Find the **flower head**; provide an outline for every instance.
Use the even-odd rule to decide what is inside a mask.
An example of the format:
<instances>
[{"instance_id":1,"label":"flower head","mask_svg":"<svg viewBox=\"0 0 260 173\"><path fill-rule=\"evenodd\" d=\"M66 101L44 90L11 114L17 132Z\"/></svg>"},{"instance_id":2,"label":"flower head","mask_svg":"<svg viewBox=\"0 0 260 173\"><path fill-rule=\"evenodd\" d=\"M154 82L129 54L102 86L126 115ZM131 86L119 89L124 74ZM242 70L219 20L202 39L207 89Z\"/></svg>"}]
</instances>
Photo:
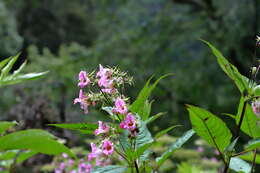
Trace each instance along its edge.
<instances>
[{"instance_id":1,"label":"flower head","mask_svg":"<svg viewBox=\"0 0 260 173\"><path fill-rule=\"evenodd\" d=\"M98 129L95 130L95 135L104 134L108 133L110 128L110 127L101 121L98 121L99 126Z\"/></svg>"},{"instance_id":2,"label":"flower head","mask_svg":"<svg viewBox=\"0 0 260 173\"><path fill-rule=\"evenodd\" d=\"M120 123L120 128L127 129L131 131L134 131L136 128L136 120L134 116L130 113L128 113L125 119L125 120Z\"/></svg>"},{"instance_id":3,"label":"flower head","mask_svg":"<svg viewBox=\"0 0 260 173\"><path fill-rule=\"evenodd\" d=\"M96 147L97 146L93 143L91 143L91 150L92 150L90 154L88 154L88 161L90 161L94 159L94 158L98 158L102 153L102 150Z\"/></svg>"},{"instance_id":4,"label":"flower head","mask_svg":"<svg viewBox=\"0 0 260 173\"><path fill-rule=\"evenodd\" d=\"M98 77L102 78L103 77L107 77L105 78L110 77L111 77L112 73L112 70L108 68L104 68L100 63L99 66L99 70L96 75Z\"/></svg>"},{"instance_id":5,"label":"flower head","mask_svg":"<svg viewBox=\"0 0 260 173\"><path fill-rule=\"evenodd\" d=\"M79 103L80 103L81 110L82 108L87 115L88 112L88 105L89 107L88 97L85 95L84 94L83 90L81 89L79 93L79 97L75 99L74 100L74 104Z\"/></svg>"},{"instance_id":6,"label":"flower head","mask_svg":"<svg viewBox=\"0 0 260 173\"><path fill-rule=\"evenodd\" d=\"M80 71L79 76L79 81L78 85L80 88L84 88L86 86L90 83L90 81L87 75L86 71Z\"/></svg>"},{"instance_id":7,"label":"flower head","mask_svg":"<svg viewBox=\"0 0 260 173\"><path fill-rule=\"evenodd\" d=\"M78 168L78 173L90 173L92 168L92 165L91 164L79 163Z\"/></svg>"},{"instance_id":8,"label":"flower head","mask_svg":"<svg viewBox=\"0 0 260 173\"><path fill-rule=\"evenodd\" d=\"M113 143L112 142L108 140L104 140L102 146L102 150L103 154L107 155L105 156L111 155L114 151Z\"/></svg>"},{"instance_id":9,"label":"flower head","mask_svg":"<svg viewBox=\"0 0 260 173\"><path fill-rule=\"evenodd\" d=\"M128 110L127 105L123 99L119 98L117 98L115 102L115 109L114 107L112 111L115 113L126 114Z\"/></svg>"}]
</instances>

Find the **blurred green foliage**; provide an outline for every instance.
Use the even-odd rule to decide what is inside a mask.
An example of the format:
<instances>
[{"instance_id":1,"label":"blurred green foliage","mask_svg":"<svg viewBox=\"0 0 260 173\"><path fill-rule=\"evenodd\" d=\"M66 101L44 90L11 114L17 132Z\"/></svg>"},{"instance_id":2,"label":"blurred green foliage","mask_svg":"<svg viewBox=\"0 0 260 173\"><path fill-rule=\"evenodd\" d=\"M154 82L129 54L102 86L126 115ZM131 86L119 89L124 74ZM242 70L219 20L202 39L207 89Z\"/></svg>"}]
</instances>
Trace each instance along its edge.
<instances>
[{"instance_id":1,"label":"blurred green foliage","mask_svg":"<svg viewBox=\"0 0 260 173\"><path fill-rule=\"evenodd\" d=\"M249 75L249 67L256 61L255 52L255 35L259 33L259 15L260 9L258 0L247 1L241 0L135 0L128 1L124 0L90 0L86 1L80 0L43 0L1 0L0 5L0 55L7 57L17 53L20 49L23 58L28 60L27 71L50 71L48 77L43 80L5 89L1 96L0 119L11 119L18 115L22 119L28 115L30 122L38 122L39 118L46 123L53 122L78 122L85 118L77 106L72 105L72 100L78 95L76 83L77 75L80 70L90 71L96 68L98 64L117 66L135 76L134 88L129 89L127 95L131 97L136 97L137 93L151 75L160 76L167 73L174 73L173 77L162 80L155 92L153 99L160 102L154 103L152 114L159 112L167 112L165 116L149 126L154 131L173 124L182 124L188 129L189 124L188 115L184 108L184 103L194 103L215 113L225 112L236 113L236 108L238 104L239 93L218 66L215 59L206 46L197 40L201 38L214 44L239 70L242 74ZM102 117L95 111L87 117L93 120ZM256 49L256 55L260 52ZM18 61L16 67L20 66ZM43 117L47 117L48 121Z\"/></svg>"}]
</instances>

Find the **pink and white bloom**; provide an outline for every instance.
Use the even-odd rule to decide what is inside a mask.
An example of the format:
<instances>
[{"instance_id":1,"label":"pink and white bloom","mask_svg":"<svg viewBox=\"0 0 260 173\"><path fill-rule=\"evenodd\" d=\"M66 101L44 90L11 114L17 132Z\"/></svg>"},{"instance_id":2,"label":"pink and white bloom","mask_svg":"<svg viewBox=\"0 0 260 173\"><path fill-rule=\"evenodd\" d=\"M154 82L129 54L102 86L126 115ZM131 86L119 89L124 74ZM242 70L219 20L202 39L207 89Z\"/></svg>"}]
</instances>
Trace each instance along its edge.
<instances>
[{"instance_id":1,"label":"pink and white bloom","mask_svg":"<svg viewBox=\"0 0 260 173\"><path fill-rule=\"evenodd\" d=\"M112 70L108 68L104 68L100 63L99 66L99 70L96 75L98 77L102 78L103 77L107 77L105 78L110 77L111 77L112 73Z\"/></svg>"},{"instance_id":2,"label":"pink and white bloom","mask_svg":"<svg viewBox=\"0 0 260 173\"><path fill-rule=\"evenodd\" d=\"M113 143L110 141L105 139L103 142L102 146L102 150L103 154L107 155L105 156L111 155L114 151Z\"/></svg>"},{"instance_id":3,"label":"pink and white bloom","mask_svg":"<svg viewBox=\"0 0 260 173\"><path fill-rule=\"evenodd\" d=\"M102 121L98 121L99 126L98 129L96 129L94 133L96 134L94 135L104 134L108 133L110 128L110 127L103 122Z\"/></svg>"},{"instance_id":4,"label":"pink and white bloom","mask_svg":"<svg viewBox=\"0 0 260 173\"><path fill-rule=\"evenodd\" d=\"M251 107L252 105L252 109L255 115L260 118L260 101L256 100L257 101L252 102Z\"/></svg>"},{"instance_id":5,"label":"pink and white bloom","mask_svg":"<svg viewBox=\"0 0 260 173\"><path fill-rule=\"evenodd\" d=\"M135 115L133 115L130 113L128 113L125 119L125 120L120 123L120 128L130 130L130 131L134 131L136 128L136 120L134 116Z\"/></svg>"},{"instance_id":6,"label":"pink and white bloom","mask_svg":"<svg viewBox=\"0 0 260 173\"><path fill-rule=\"evenodd\" d=\"M112 109L112 112L117 113L123 114L127 114L128 110L127 105L123 99L119 98L117 98L115 102L115 108Z\"/></svg>"},{"instance_id":7,"label":"pink and white bloom","mask_svg":"<svg viewBox=\"0 0 260 173\"><path fill-rule=\"evenodd\" d=\"M78 85L80 88L84 88L85 87L90 83L90 79L89 79L87 74L86 71L80 71L79 76L79 81Z\"/></svg>"},{"instance_id":8,"label":"pink and white bloom","mask_svg":"<svg viewBox=\"0 0 260 173\"><path fill-rule=\"evenodd\" d=\"M88 98L84 93L82 89L81 89L79 93L79 97L75 99L74 100L74 104L79 103L80 103L81 110L82 108L87 115L88 112L88 107L89 105Z\"/></svg>"},{"instance_id":9,"label":"pink and white bloom","mask_svg":"<svg viewBox=\"0 0 260 173\"><path fill-rule=\"evenodd\" d=\"M95 158L97 158L101 156L102 154L102 150L96 147L97 146L93 143L91 143L91 151L92 149L91 153L88 154L88 161L90 161L94 159Z\"/></svg>"}]
</instances>

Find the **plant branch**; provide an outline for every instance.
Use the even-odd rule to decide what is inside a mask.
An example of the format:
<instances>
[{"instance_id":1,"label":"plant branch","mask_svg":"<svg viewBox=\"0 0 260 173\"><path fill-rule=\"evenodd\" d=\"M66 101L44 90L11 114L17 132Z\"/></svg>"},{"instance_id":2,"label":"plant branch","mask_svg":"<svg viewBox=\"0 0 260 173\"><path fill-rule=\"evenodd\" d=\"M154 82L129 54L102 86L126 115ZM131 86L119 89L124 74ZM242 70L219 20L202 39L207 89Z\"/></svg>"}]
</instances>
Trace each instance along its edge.
<instances>
[{"instance_id":1,"label":"plant branch","mask_svg":"<svg viewBox=\"0 0 260 173\"><path fill-rule=\"evenodd\" d=\"M236 138L239 137L240 133L240 129L245 115L246 105L247 107L247 101L244 101L242 110L239 122L238 127L236 133L236 137L235 135Z\"/></svg>"},{"instance_id":2,"label":"plant branch","mask_svg":"<svg viewBox=\"0 0 260 173\"><path fill-rule=\"evenodd\" d=\"M256 159L257 149L255 149L254 152L253 160L252 161L252 165L250 173L254 173L253 172L255 165Z\"/></svg>"}]
</instances>

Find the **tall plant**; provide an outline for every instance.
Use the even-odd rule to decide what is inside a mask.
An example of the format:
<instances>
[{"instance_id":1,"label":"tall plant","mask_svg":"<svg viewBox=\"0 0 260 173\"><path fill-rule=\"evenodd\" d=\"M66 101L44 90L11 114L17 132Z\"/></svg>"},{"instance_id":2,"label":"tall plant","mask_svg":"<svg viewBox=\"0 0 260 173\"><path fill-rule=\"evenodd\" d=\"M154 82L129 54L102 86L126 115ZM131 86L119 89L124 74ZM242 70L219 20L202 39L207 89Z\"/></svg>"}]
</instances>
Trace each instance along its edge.
<instances>
[{"instance_id":1,"label":"tall plant","mask_svg":"<svg viewBox=\"0 0 260 173\"><path fill-rule=\"evenodd\" d=\"M187 105L187 109L189 113L191 123L195 132L202 138L208 142L211 145L217 149L218 153L224 164L223 173L229 172L229 168L237 172L246 172L244 173L254 172L254 169L256 158L260 156L257 154L257 150L260 146L260 127L259 123L260 107L260 102L259 98L260 94L259 90L260 86L258 85L256 80L256 76L260 67L253 67L251 71L251 77L249 78L241 74L236 67L232 64L223 56L219 50L218 50L208 42L204 41L210 48L213 53L217 58L218 63L223 71L224 71L229 78L231 78L239 90L241 94L240 104L239 104L237 113L236 115L228 114L233 120L237 126L233 134L224 121L219 118L218 116L203 109L192 105ZM244 147L243 151L236 150L236 145L239 140L241 133L241 131L248 135L251 139ZM254 153L252 154L251 160L252 164L251 165L239 158L239 156L250 152Z\"/></svg>"}]
</instances>

